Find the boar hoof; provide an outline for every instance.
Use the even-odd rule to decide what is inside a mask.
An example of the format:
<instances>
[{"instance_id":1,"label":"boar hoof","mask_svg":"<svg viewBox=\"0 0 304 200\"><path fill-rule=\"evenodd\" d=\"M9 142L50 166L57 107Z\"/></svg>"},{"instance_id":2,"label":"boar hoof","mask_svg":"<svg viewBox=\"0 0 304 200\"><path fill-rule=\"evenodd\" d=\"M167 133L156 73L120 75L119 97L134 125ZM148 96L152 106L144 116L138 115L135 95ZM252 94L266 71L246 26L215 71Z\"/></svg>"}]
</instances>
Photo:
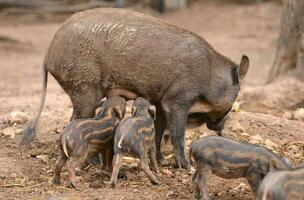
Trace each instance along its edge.
<instances>
[{"instance_id":1,"label":"boar hoof","mask_svg":"<svg viewBox=\"0 0 304 200\"><path fill-rule=\"evenodd\" d=\"M108 186L112 186L110 187L114 188L116 187L116 182L112 181L104 181L104 184Z\"/></svg>"},{"instance_id":2,"label":"boar hoof","mask_svg":"<svg viewBox=\"0 0 304 200\"><path fill-rule=\"evenodd\" d=\"M114 188L116 187L116 182L111 182L111 187Z\"/></svg>"},{"instance_id":3,"label":"boar hoof","mask_svg":"<svg viewBox=\"0 0 304 200\"><path fill-rule=\"evenodd\" d=\"M180 163L178 163L179 169L180 167L184 169L189 170L190 166L190 163L187 161L189 160L187 160L184 158L180 160Z\"/></svg>"}]
</instances>

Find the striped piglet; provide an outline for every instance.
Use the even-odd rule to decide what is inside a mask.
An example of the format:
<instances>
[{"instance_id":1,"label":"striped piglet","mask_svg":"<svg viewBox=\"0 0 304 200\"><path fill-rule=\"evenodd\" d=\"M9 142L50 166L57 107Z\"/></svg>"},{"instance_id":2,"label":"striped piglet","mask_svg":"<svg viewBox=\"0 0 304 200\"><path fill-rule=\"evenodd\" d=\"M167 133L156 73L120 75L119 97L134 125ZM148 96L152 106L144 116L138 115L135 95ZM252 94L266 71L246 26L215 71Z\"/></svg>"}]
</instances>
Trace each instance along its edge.
<instances>
[{"instance_id":1,"label":"striped piglet","mask_svg":"<svg viewBox=\"0 0 304 200\"><path fill-rule=\"evenodd\" d=\"M216 175L223 178L234 179L243 177L248 181L251 187L252 191L256 194L260 183L269 171L277 170L290 169L289 164L280 158L275 154L266 148L258 145L250 144L237 141L223 137L215 136L209 136L200 139L192 143L190 147L190 158L193 157L196 163L196 171L192 179L195 191L195 195L196 199L200 199L209 200L209 197L206 184L206 180L208 173L210 170Z\"/></svg>"},{"instance_id":2,"label":"striped piglet","mask_svg":"<svg viewBox=\"0 0 304 200\"><path fill-rule=\"evenodd\" d=\"M304 162L301 167L290 170L286 170L273 172L268 173L266 177L263 180L259 188L257 198L259 200L304 200Z\"/></svg>"},{"instance_id":3,"label":"striped piglet","mask_svg":"<svg viewBox=\"0 0 304 200\"><path fill-rule=\"evenodd\" d=\"M124 118L119 124L116 131L115 135L114 144L114 156L113 163L114 163L112 176L110 182L112 186L116 185L118 175L123 157L124 155L128 154L135 157L139 158L141 163L141 167L147 175L153 184L160 184L156 177L152 172L149 167L147 155L148 150L152 168L155 172L159 172L156 159L155 138L155 134L154 121L156 114L156 110L155 106L151 105L146 99L139 97L134 101L132 108L132 116Z\"/></svg>"},{"instance_id":4,"label":"striped piglet","mask_svg":"<svg viewBox=\"0 0 304 200\"><path fill-rule=\"evenodd\" d=\"M75 169L89 156L97 154L102 154L103 162L103 168L105 167L107 171L111 171L112 169L113 148L115 131L117 125L123 117L126 109L126 102L124 98L118 97L112 97L102 103L101 110L95 118L91 119L79 119L71 122L63 131L60 136L59 141L60 152L59 157L56 163L54 172L53 183L56 184L60 184L60 174L64 165L67 161L69 176L68 188L69 187L75 188Z\"/></svg>"}]
</instances>

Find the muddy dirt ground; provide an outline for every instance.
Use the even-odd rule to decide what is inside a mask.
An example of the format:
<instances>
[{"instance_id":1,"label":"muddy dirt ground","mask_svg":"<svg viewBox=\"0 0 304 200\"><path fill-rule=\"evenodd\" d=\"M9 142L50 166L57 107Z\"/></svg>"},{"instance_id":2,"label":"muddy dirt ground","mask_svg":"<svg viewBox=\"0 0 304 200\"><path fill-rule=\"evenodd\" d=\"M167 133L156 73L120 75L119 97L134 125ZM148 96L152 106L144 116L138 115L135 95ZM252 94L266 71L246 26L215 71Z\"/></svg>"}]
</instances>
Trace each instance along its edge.
<instances>
[{"instance_id":1,"label":"muddy dirt ground","mask_svg":"<svg viewBox=\"0 0 304 200\"><path fill-rule=\"evenodd\" d=\"M97 179L109 179L101 175L97 167L90 166L78 172L77 181L79 191L66 188L67 172L64 170L62 186L55 186L51 183L52 171L57 156L56 141L63 126L67 124L71 115L72 107L68 97L51 76L49 80L47 98L39 125L37 140L28 147L19 146L20 132L29 120L33 118L40 102L42 83L41 63L49 43L64 17L60 17L55 20L50 16L45 17L28 15L24 16L0 16L0 199L45 199L58 196L70 199L193 199L193 192L190 181L190 176L183 170L179 170L172 168L172 152L170 144L164 145L164 152L171 165L162 167L163 172L158 176L162 183L159 187L151 184L142 172L137 173L136 166L136 161L124 161L122 176L115 190L106 186L96 189L89 187L91 183ZM222 4L210 2L202 2L180 11L172 12L157 16L175 24L186 28L199 34L212 44L214 48L239 63L242 54L247 54L251 60L251 67L242 89L253 88L263 84L272 63L279 29L280 5L272 2L240 5L236 4ZM265 114L246 111L246 107L241 107L240 111L231 113L223 135L246 141L265 144L282 156L288 156L293 163L300 163L304 158L304 122L297 120L289 120L282 116L285 111ZM245 180L225 180L211 175L208 184L212 199L231 200L255 199ZM187 129L186 138L187 146L191 141L206 135L214 135L214 133L202 127Z\"/></svg>"}]
</instances>

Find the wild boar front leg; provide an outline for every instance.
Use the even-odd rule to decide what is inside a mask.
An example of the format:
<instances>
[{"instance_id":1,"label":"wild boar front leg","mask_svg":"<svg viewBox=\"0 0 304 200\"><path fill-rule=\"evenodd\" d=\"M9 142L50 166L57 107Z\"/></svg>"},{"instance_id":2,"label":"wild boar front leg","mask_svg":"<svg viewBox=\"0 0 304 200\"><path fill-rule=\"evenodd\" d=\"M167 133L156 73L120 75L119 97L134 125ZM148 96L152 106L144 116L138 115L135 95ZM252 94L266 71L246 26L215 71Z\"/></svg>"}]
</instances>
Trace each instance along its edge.
<instances>
[{"instance_id":1,"label":"wild boar front leg","mask_svg":"<svg viewBox=\"0 0 304 200\"><path fill-rule=\"evenodd\" d=\"M161 165L164 160L164 158L161 152L161 144L162 138L166 125L166 121L165 114L161 106L162 105L156 105L157 110L156 115L155 125L156 133L155 137L156 151L156 156L157 160Z\"/></svg>"},{"instance_id":2,"label":"wild boar front leg","mask_svg":"<svg viewBox=\"0 0 304 200\"><path fill-rule=\"evenodd\" d=\"M169 131L170 131L171 141L174 149L176 164L178 168L183 168L188 169L190 166L185 154L184 140L185 131L187 116L187 109L184 108L173 102L167 102L166 105L168 108L166 115L167 115L167 120Z\"/></svg>"},{"instance_id":3,"label":"wild boar front leg","mask_svg":"<svg viewBox=\"0 0 304 200\"><path fill-rule=\"evenodd\" d=\"M189 88L182 88L179 86L183 85L183 79L176 84L171 85L170 89L167 91L162 100L162 107L166 114L167 123L167 127L169 128L171 139L174 149L175 156L177 167L182 168L189 169L190 165L186 157L184 144L186 139L184 138L188 113L192 103L197 96L195 92L189 91ZM184 85L188 85L185 82Z\"/></svg>"}]
</instances>

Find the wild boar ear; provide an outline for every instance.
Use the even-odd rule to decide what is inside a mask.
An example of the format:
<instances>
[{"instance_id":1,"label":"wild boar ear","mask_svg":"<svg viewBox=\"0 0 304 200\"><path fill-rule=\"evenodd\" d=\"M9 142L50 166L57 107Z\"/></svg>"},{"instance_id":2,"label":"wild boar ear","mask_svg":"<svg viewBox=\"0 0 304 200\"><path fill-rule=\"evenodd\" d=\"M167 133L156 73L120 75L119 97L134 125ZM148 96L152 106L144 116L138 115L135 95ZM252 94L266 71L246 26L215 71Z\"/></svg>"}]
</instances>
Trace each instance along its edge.
<instances>
[{"instance_id":1,"label":"wild boar ear","mask_svg":"<svg viewBox=\"0 0 304 200\"><path fill-rule=\"evenodd\" d=\"M123 117L123 113L120 106L115 107L113 109L114 111L117 115L119 119L122 119Z\"/></svg>"},{"instance_id":2,"label":"wild boar ear","mask_svg":"<svg viewBox=\"0 0 304 200\"><path fill-rule=\"evenodd\" d=\"M241 59L241 61L239 67L237 69L238 79L239 81L243 80L249 69L249 58L245 55L243 55Z\"/></svg>"},{"instance_id":3,"label":"wild boar ear","mask_svg":"<svg viewBox=\"0 0 304 200\"><path fill-rule=\"evenodd\" d=\"M154 105L150 105L152 106L149 106L148 110L150 114L155 121L156 117L156 107Z\"/></svg>"}]
</instances>

